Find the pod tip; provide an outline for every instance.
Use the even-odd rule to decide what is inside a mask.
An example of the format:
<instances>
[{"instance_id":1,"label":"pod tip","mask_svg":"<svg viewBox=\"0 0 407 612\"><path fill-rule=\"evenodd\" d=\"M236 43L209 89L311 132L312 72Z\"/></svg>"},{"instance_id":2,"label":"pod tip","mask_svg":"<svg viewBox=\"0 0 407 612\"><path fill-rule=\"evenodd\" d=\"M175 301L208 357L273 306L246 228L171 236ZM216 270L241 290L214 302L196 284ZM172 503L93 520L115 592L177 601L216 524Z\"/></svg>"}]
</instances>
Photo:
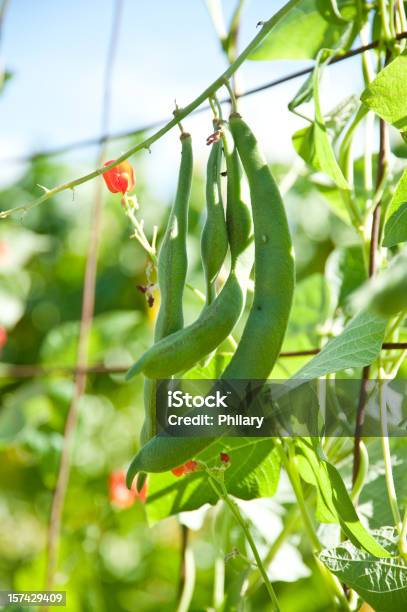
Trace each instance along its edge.
<instances>
[{"instance_id":1,"label":"pod tip","mask_svg":"<svg viewBox=\"0 0 407 612\"><path fill-rule=\"evenodd\" d=\"M125 376L125 380L127 381L131 379L142 371L142 364L143 360L139 359L127 372Z\"/></svg>"}]
</instances>

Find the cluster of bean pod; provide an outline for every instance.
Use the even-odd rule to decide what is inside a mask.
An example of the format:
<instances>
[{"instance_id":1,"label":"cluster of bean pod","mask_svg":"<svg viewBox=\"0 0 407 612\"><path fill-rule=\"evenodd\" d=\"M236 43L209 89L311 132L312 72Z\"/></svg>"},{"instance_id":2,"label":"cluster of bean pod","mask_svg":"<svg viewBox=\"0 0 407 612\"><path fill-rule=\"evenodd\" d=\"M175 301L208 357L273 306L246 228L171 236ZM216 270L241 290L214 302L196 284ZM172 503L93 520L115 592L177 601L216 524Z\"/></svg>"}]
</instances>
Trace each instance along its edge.
<instances>
[{"instance_id":1,"label":"cluster of bean pod","mask_svg":"<svg viewBox=\"0 0 407 612\"><path fill-rule=\"evenodd\" d=\"M137 473L166 471L190 459L212 442L211 438L174 438L156 435L156 419L155 400L157 379L166 379L189 369L214 351L229 336L242 315L245 299L245 288L241 285L237 271L239 260L250 242L252 227L254 235L254 293L252 305L236 350L220 378L227 380L240 379L265 380L270 374L280 351L288 321L294 289L294 262L291 239L283 202L274 178L251 130L238 113L232 113L227 124L223 125L209 155L207 167L206 199L207 213L201 241L201 252L206 284L206 303L197 320L183 328L183 295L187 270L187 253L186 248L188 208L192 178L192 147L190 134L181 134L182 152L177 192L158 258L158 281L161 299L155 334L155 342L129 371L128 377L142 372L145 377L145 394L146 416L142 437L142 447L131 463L127 477L129 487ZM231 253L229 274L220 292L216 295L216 281L229 248ZM226 160L227 182L227 202L225 215L220 181L222 155ZM242 198L241 181L243 169L250 189L251 211Z\"/></svg>"}]
</instances>

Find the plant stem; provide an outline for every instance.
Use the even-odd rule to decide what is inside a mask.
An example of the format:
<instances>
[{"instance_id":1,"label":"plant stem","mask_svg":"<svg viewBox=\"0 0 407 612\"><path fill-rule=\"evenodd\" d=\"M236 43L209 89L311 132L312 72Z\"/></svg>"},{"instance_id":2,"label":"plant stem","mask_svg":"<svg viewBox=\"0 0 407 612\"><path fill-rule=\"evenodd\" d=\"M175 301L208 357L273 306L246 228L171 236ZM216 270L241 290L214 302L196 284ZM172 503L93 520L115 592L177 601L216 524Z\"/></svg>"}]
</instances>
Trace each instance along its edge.
<instances>
[{"instance_id":1,"label":"plant stem","mask_svg":"<svg viewBox=\"0 0 407 612\"><path fill-rule=\"evenodd\" d=\"M313 525L306 505L296 461L295 453L293 444L287 443L289 456L288 458L282 444L278 445L281 458L294 491L305 529L313 549L315 556L315 561L322 576L334 595L339 599L341 605L345 610L349 610L349 605L340 583L336 577L326 568L315 554L323 550Z\"/></svg>"},{"instance_id":2,"label":"plant stem","mask_svg":"<svg viewBox=\"0 0 407 612\"><path fill-rule=\"evenodd\" d=\"M305 501L296 462L296 459L291 447L289 445L289 459L281 443L278 446L283 465L286 471L296 497L299 508L307 535L313 549L313 552L320 552L322 548L311 520Z\"/></svg>"},{"instance_id":3,"label":"plant stem","mask_svg":"<svg viewBox=\"0 0 407 612\"><path fill-rule=\"evenodd\" d=\"M195 585L195 578L196 574L195 569L195 563L193 553L188 544L188 537L189 531L187 527L181 524L182 541L181 554L180 581L179 584L179 602L177 608L177 612L187 612L189 611Z\"/></svg>"},{"instance_id":4,"label":"plant stem","mask_svg":"<svg viewBox=\"0 0 407 612\"><path fill-rule=\"evenodd\" d=\"M231 499L224 486L221 482L213 477L209 470L207 472L208 480L214 491L226 504L241 527L254 556L258 568L261 574L272 603L273 608L276 612L280 612L280 609L277 597L272 585L269 579L265 568L247 523L242 516L238 507L235 502Z\"/></svg>"},{"instance_id":5,"label":"plant stem","mask_svg":"<svg viewBox=\"0 0 407 612\"><path fill-rule=\"evenodd\" d=\"M276 24L302 0L291 0L279 10L279 11L263 24L261 29L236 59L222 74L191 102L177 113L169 122L147 139L131 148L120 156L108 166L103 166L85 175L49 190L40 197L29 204L0 212L0 218L6 218L15 212L25 213L59 193L66 190L71 189L103 174L142 149L149 149L151 145L163 136L198 107L224 85L225 81L229 79L264 39Z\"/></svg>"},{"instance_id":6,"label":"plant stem","mask_svg":"<svg viewBox=\"0 0 407 612\"><path fill-rule=\"evenodd\" d=\"M387 425L387 404L383 394L383 381L380 375L378 382L379 386L379 411L381 427L381 443L385 469L385 479L388 498L392 514L395 525L400 535L402 531L402 521L398 505L392 470L392 464Z\"/></svg>"},{"instance_id":7,"label":"plant stem","mask_svg":"<svg viewBox=\"0 0 407 612\"><path fill-rule=\"evenodd\" d=\"M271 564L286 539L292 532L298 524L299 513L297 508L294 508L288 515L281 531L272 545L263 563L267 567ZM249 585L244 595L248 596L252 595L260 585L261 581L261 577L258 576L258 571L254 571L249 580Z\"/></svg>"},{"instance_id":8,"label":"plant stem","mask_svg":"<svg viewBox=\"0 0 407 612\"><path fill-rule=\"evenodd\" d=\"M357 411L354 439L353 464L353 484L355 483L359 469L360 457L360 443L362 435L365 416L367 389L370 373L370 366L365 366L362 371L362 378ZM368 274L370 278L374 276L376 272L377 262L377 254L379 242L379 236L381 212L381 201L374 207L369 248L369 261ZM384 121L380 118L380 138L376 185L376 194L384 180L388 164L389 145L388 138L388 129ZM388 53L385 58L388 59Z\"/></svg>"},{"instance_id":9,"label":"plant stem","mask_svg":"<svg viewBox=\"0 0 407 612\"><path fill-rule=\"evenodd\" d=\"M389 22L386 3L386 0L379 0L379 8L381 20L382 28L382 32L385 40L387 41L391 40L392 37Z\"/></svg>"}]
</instances>

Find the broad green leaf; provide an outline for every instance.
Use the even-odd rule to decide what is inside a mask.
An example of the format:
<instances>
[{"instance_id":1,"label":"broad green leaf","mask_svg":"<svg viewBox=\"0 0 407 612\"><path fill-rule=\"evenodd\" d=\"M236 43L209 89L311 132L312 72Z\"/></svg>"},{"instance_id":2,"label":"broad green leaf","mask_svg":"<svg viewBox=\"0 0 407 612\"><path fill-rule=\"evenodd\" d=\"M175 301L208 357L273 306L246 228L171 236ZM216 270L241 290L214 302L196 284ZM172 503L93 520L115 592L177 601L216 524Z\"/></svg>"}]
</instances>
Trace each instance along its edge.
<instances>
[{"instance_id":1,"label":"broad green leaf","mask_svg":"<svg viewBox=\"0 0 407 612\"><path fill-rule=\"evenodd\" d=\"M307 483L315 487L317 493L316 496L316 507L315 516L318 521L324 523L338 523L339 521L337 514L326 502L324 496L320 493L319 488L318 481L315 475L312 467L306 457L301 454L297 454L297 464L302 479Z\"/></svg>"},{"instance_id":2,"label":"broad green leaf","mask_svg":"<svg viewBox=\"0 0 407 612\"><path fill-rule=\"evenodd\" d=\"M279 480L280 462L279 455L271 438L223 438L218 440L214 440L212 444L199 454L196 458L213 465L220 465L219 456L220 452L226 451L230 456L230 466L225 472L225 484L228 492L238 498L247 500L259 497L270 497L275 494ZM186 476L176 477L170 471L159 474L150 474L149 479L149 493L146 508L149 521L154 522L171 515L183 511L193 510L200 507L206 503L215 504L217 499L203 472L197 472Z\"/></svg>"},{"instance_id":3,"label":"broad green leaf","mask_svg":"<svg viewBox=\"0 0 407 612\"><path fill-rule=\"evenodd\" d=\"M340 248L333 251L327 261L326 270L326 274L333 298L333 308L343 307L349 295L367 280L367 273L364 258L363 250L360 244L348 247Z\"/></svg>"},{"instance_id":4,"label":"broad green leaf","mask_svg":"<svg viewBox=\"0 0 407 612\"><path fill-rule=\"evenodd\" d=\"M347 325L341 334L329 341L319 353L294 375L293 379L311 379L350 368L362 367L371 364L380 352L384 337L387 322L382 317L363 311L353 318Z\"/></svg>"},{"instance_id":5,"label":"broad green leaf","mask_svg":"<svg viewBox=\"0 0 407 612\"><path fill-rule=\"evenodd\" d=\"M391 247L403 242L407 241L407 169L405 169L396 188L395 192L390 203L386 218L387 218L384 233L383 246Z\"/></svg>"},{"instance_id":6,"label":"broad green leaf","mask_svg":"<svg viewBox=\"0 0 407 612\"><path fill-rule=\"evenodd\" d=\"M293 145L298 154L313 168L317 171L324 172L341 189L348 190L349 186L341 170L337 161L323 120L314 123L310 126L301 129L294 133L292 137Z\"/></svg>"},{"instance_id":7,"label":"broad green leaf","mask_svg":"<svg viewBox=\"0 0 407 612\"><path fill-rule=\"evenodd\" d=\"M389 317L407 308L407 252L403 252L395 258L387 269L378 276L370 280L362 287L357 291L352 300L355 310L362 308L367 309L383 317Z\"/></svg>"},{"instance_id":8,"label":"broad green leaf","mask_svg":"<svg viewBox=\"0 0 407 612\"><path fill-rule=\"evenodd\" d=\"M407 53L405 52L395 59L377 75L377 76L367 87L362 94L361 101L383 119L402 132L407 130L407 108L406 104L407 94Z\"/></svg>"},{"instance_id":9,"label":"broad green leaf","mask_svg":"<svg viewBox=\"0 0 407 612\"><path fill-rule=\"evenodd\" d=\"M336 517L343 530L352 541L376 557L388 557L389 553L380 545L362 524L353 505L344 483L339 473L334 466L324 459L319 451L316 440L303 439L297 443L297 448L309 464L316 482L318 493L321 497L321 505L331 517Z\"/></svg>"},{"instance_id":10,"label":"broad green leaf","mask_svg":"<svg viewBox=\"0 0 407 612\"><path fill-rule=\"evenodd\" d=\"M260 44L250 56L251 60L302 59L313 59L321 48L337 48L341 46L348 48L353 38L352 24L347 23L335 15L329 2L322 0L303 0L294 6L272 30L265 40ZM344 19L352 19L356 13L354 3L349 0L338 1L338 7Z\"/></svg>"},{"instance_id":11,"label":"broad green leaf","mask_svg":"<svg viewBox=\"0 0 407 612\"><path fill-rule=\"evenodd\" d=\"M340 580L348 585L353 589L370 605L378 612L393 612L407 609L407 563L398 555L397 544L397 533L393 527L383 527L373 533L378 542L391 554L391 558L379 559L356 547L349 540L334 548L323 551L319 556L321 560Z\"/></svg>"}]
</instances>

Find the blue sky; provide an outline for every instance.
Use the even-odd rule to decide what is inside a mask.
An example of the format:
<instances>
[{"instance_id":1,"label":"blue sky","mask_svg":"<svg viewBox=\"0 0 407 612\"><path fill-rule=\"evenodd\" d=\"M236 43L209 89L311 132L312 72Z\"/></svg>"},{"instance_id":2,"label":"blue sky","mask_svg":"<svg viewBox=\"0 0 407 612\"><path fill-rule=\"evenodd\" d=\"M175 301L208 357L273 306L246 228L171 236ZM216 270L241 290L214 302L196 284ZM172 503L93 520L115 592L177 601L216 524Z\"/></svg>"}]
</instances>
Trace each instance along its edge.
<instances>
[{"instance_id":1,"label":"blue sky","mask_svg":"<svg viewBox=\"0 0 407 612\"><path fill-rule=\"evenodd\" d=\"M0 101L1 127L0 131L1 159L99 135L102 84L105 55L111 24L113 0L35 0L11 0L4 27L2 54L6 65L15 74ZM220 49L203 0L149 1L126 0L115 74L110 131L130 129L171 114L175 97L181 106L196 96L225 68L225 60ZM297 80L291 83L249 98L242 103L242 109L259 133L264 147L272 159L288 160L293 157L290 134L304 123L287 111L287 104L302 82ZM355 61L349 61L328 70L325 86L324 104L329 108L359 86ZM304 62L275 61L271 62L247 62L241 70L241 83L244 89L265 82L310 63ZM241 47L256 34L256 22L267 18L284 3L279 0L247 0L241 35ZM172 132L154 146L151 158L151 168L160 166L164 186L170 178L169 166L178 143ZM196 137L198 160L203 161L206 154L205 138L210 128L210 116L203 114L185 123ZM93 167L95 156L93 151L87 150L72 159L80 160L84 173ZM2 164L0 179L3 183L11 180L22 168ZM229 14L237 0L224 0L225 13ZM112 146L113 155L121 152Z\"/></svg>"}]
</instances>

